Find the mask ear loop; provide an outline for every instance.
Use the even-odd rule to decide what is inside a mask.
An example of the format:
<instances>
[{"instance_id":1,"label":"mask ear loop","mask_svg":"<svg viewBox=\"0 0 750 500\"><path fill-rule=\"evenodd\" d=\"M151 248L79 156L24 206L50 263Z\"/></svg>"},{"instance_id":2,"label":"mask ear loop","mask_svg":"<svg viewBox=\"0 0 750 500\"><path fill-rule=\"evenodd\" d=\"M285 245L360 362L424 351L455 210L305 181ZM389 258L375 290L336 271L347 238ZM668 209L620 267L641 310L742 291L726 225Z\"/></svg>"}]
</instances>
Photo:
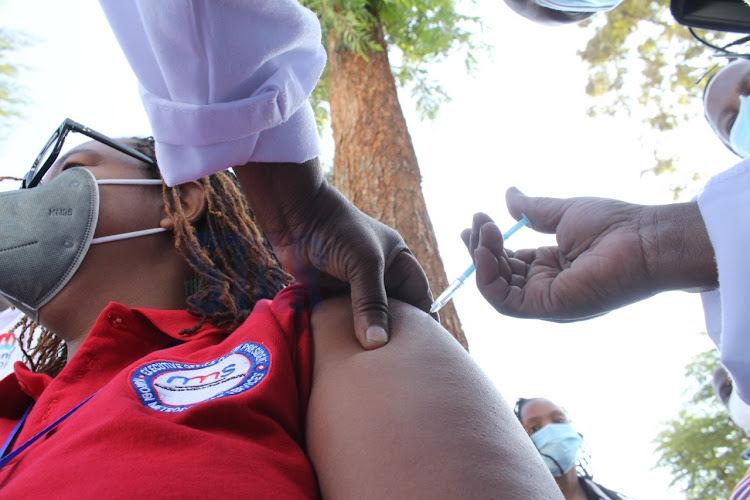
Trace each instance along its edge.
<instances>
[{"instance_id":1,"label":"mask ear loop","mask_svg":"<svg viewBox=\"0 0 750 500\"><path fill-rule=\"evenodd\" d=\"M158 179L97 179L97 184L102 185L162 185L162 180Z\"/></svg>"},{"instance_id":2,"label":"mask ear loop","mask_svg":"<svg viewBox=\"0 0 750 500\"><path fill-rule=\"evenodd\" d=\"M142 230L114 235L95 238L91 239L91 244L96 244L138 237L167 231L167 229L163 228L154 228L150 229Z\"/></svg>"},{"instance_id":3,"label":"mask ear loop","mask_svg":"<svg viewBox=\"0 0 750 500\"><path fill-rule=\"evenodd\" d=\"M154 228L96 238L91 239L91 244L97 244L149 235L167 231L165 228ZM97 179L97 185L162 185L162 179Z\"/></svg>"}]
</instances>

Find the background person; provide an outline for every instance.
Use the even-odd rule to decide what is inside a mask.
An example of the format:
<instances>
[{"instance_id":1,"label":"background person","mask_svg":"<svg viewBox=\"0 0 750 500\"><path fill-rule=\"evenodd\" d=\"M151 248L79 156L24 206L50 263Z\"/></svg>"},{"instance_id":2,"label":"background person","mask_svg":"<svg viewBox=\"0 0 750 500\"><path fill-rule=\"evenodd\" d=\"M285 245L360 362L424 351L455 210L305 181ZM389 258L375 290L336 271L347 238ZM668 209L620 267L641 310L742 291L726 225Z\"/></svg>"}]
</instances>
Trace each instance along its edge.
<instances>
[{"instance_id":1,"label":"background person","mask_svg":"<svg viewBox=\"0 0 750 500\"><path fill-rule=\"evenodd\" d=\"M716 395L725 407L732 422L736 427L740 429L748 436L750 436L750 406L741 400L733 389L733 385L731 377L722 364L718 364L713 373L713 387ZM729 499L734 500L746 499L750 494L750 469L735 487ZM746 460L750 459L750 450L746 450L742 455L742 459Z\"/></svg>"},{"instance_id":2,"label":"background person","mask_svg":"<svg viewBox=\"0 0 750 500\"><path fill-rule=\"evenodd\" d=\"M750 61L743 59L738 59L725 66L712 77L707 84L703 95L704 114L710 126L725 146L742 158L750 157Z\"/></svg>"},{"instance_id":3,"label":"background person","mask_svg":"<svg viewBox=\"0 0 750 500\"><path fill-rule=\"evenodd\" d=\"M725 407L732 422L735 426L750 436L750 405L746 404L739 398L734 390L731 377L723 365L718 364L713 373L712 384L716 395Z\"/></svg>"},{"instance_id":4,"label":"background person","mask_svg":"<svg viewBox=\"0 0 750 500\"><path fill-rule=\"evenodd\" d=\"M565 410L548 399L542 398L519 398L516 402L514 412L547 465L566 500L619 500L625 497L594 482L590 475L579 475L576 464L581 448L583 436L574 430Z\"/></svg>"}]
</instances>

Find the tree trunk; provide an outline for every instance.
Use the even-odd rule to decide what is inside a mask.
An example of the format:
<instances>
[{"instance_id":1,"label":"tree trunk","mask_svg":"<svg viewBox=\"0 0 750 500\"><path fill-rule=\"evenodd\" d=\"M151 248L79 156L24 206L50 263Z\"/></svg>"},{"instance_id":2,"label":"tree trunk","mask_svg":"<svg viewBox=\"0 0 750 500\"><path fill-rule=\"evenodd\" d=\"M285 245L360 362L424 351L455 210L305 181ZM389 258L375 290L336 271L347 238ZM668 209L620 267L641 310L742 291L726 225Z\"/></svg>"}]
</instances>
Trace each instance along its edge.
<instances>
[{"instance_id":1,"label":"tree trunk","mask_svg":"<svg viewBox=\"0 0 750 500\"><path fill-rule=\"evenodd\" d=\"M329 38L329 65L331 122L335 144L333 184L361 210L399 232L426 272L434 295L443 291L448 285L447 279L421 188L421 177L416 156L399 101L386 50L369 53L368 60L345 49L337 50L334 33ZM440 312L442 325L468 350L468 345L453 303L449 302ZM385 47L382 29L378 23L374 29L373 40Z\"/></svg>"}]
</instances>

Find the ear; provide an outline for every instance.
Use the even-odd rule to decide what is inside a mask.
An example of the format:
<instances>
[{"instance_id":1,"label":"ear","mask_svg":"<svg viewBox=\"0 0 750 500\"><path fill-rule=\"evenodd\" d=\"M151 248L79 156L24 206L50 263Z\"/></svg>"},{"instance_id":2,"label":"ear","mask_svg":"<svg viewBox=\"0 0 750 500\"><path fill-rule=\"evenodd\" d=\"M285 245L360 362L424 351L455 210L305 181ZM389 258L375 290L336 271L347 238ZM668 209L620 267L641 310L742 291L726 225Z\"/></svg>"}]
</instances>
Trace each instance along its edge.
<instances>
[{"instance_id":1,"label":"ear","mask_svg":"<svg viewBox=\"0 0 750 500\"><path fill-rule=\"evenodd\" d=\"M177 186L179 191L181 207L188 221L192 224L197 223L203 216L207 209L207 202L205 198L205 191L203 185L197 181L190 181ZM165 213L159 223L160 227L170 230L175 228L174 220Z\"/></svg>"}]
</instances>

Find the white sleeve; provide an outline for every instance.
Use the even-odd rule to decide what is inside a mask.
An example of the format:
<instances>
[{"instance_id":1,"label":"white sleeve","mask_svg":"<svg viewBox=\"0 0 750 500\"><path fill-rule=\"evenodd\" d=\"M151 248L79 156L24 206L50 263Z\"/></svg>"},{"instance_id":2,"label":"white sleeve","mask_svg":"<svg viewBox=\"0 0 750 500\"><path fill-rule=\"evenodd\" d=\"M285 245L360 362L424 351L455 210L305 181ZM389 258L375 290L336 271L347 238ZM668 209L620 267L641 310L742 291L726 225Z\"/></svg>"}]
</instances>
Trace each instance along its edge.
<instances>
[{"instance_id":1,"label":"white sleeve","mask_svg":"<svg viewBox=\"0 0 750 500\"><path fill-rule=\"evenodd\" d=\"M746 403L750 403L750 189L750 158L711 179L697 199L699 207L715 252L718 272L719 290L702 293L707 332L720 349L722 362L732 377L738 394Z\"/></svg>"},{"instance_id":2,"label":"white sleeve","mask_svg":"<svg viewBox=\"0 0 750 500\"><path fill-rule=\"evenodd\" d=\"M118 41L139 81L141 95L156 143L156 152L162 174L169 186L251 161L300 163L319 155L319 141L313 113L308 99L322 72L326 59L318 17L295 0L99 0Z\"/></svg>"}]
</instances>

